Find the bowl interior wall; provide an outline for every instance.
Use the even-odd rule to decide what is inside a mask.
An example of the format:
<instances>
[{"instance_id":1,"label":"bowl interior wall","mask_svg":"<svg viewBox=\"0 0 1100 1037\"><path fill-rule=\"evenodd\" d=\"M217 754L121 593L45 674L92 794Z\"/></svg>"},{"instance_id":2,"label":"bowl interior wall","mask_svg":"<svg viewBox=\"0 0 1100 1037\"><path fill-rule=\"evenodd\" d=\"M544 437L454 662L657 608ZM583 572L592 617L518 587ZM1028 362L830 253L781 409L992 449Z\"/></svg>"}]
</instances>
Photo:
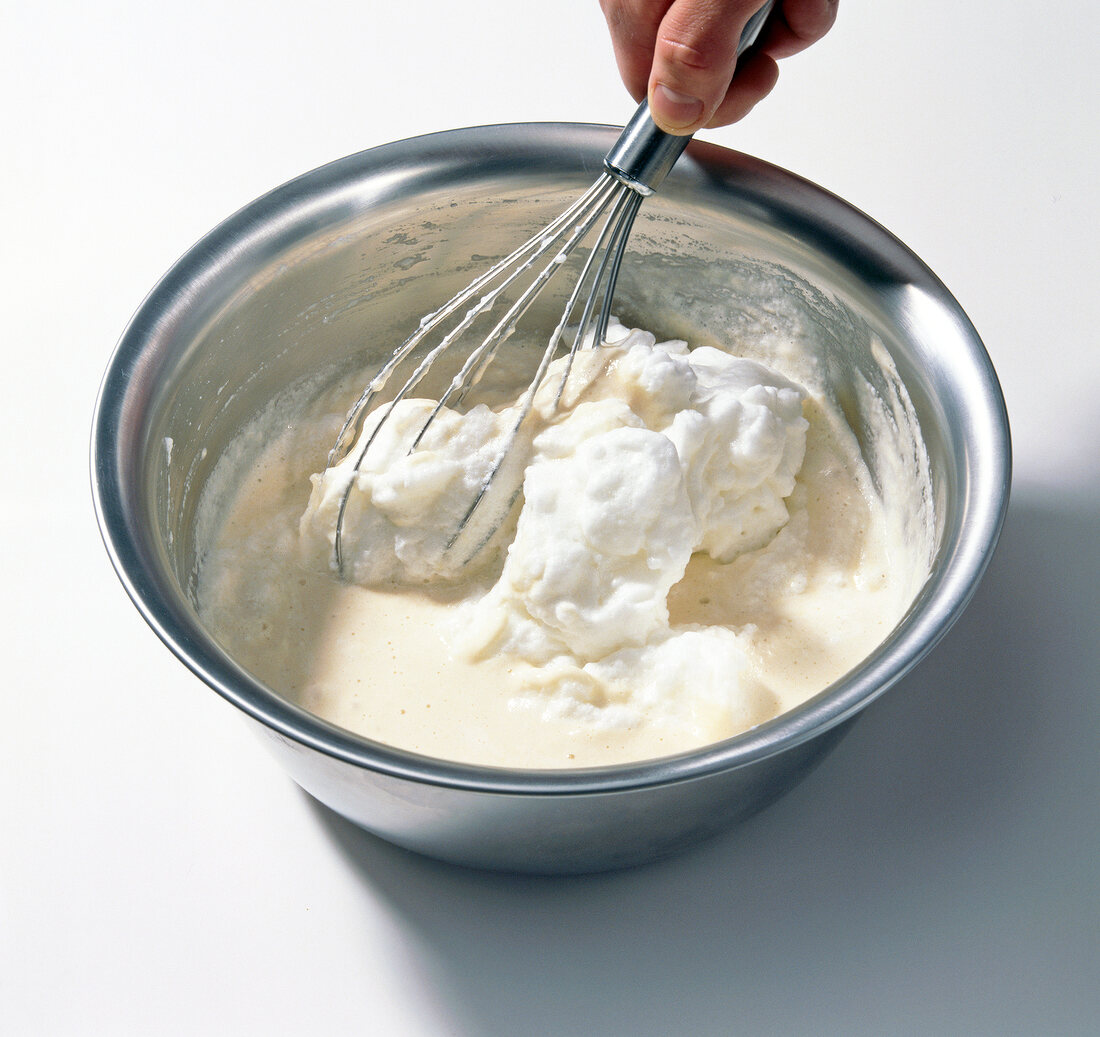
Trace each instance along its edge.
<instances>
[{"instance_id":1,"label":"bowl interior wall","mask_svg":"<svg viewBox=\"0 0 1100 1037\"><path fill-rule=\"evenodd\" d=\"M191 603L202 549L196 518L210 474L230 443L273 398L323 371L333 378L379 364L425 315L565 208L590 181L578 175L495 174L490 171L421 190L414 198L362 199L287 217L276 228L219 257L204 304L185 306L170 333L161 335L159 389L143 431L145 510L165 563ZM908 391L930 457L938 542L956 522L952 481L958 478L950 418L929 380L930 349L942 348L898 316L898 295L912 286L886 277L869 281L855 258L808 245L793 229L730 197L728 186L691 184L679 188L670 180L671 190L644 203L621 273L616 311L661 335L687 338L695 344L725 341L731 326L743 332L808 319L817 330L826 389L841 404L874 475L906 449L910 430L899 428L891 443L871 433L874 423L858 384L870 385L879 396L889 396L896 381L882 361L887 354ZM551 285L525 319L525 325L549 328L556 322L570 281L568 273Z\"/></svg>"}]
</instances>

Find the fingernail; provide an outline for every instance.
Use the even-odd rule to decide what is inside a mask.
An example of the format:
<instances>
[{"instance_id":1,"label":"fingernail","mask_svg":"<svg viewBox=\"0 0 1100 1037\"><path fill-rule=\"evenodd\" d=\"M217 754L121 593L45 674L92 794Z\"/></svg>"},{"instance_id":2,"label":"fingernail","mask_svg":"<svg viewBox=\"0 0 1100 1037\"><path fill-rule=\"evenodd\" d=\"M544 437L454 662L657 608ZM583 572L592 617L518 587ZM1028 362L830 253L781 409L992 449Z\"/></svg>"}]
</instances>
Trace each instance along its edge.
<instances>
[{"instance_id":1,"label":"fingernail","mask_svg":"<svg viewBox=\"0 0 1100 1037\"><path fill-rule=\"evenodd\" d=\"M650 107L656 121L672 128L684 128L692 125L700 119L704 110L703 102L699 99L672 89L659 83L654 86L650 100Z\"/></svg>"}]
</instances>

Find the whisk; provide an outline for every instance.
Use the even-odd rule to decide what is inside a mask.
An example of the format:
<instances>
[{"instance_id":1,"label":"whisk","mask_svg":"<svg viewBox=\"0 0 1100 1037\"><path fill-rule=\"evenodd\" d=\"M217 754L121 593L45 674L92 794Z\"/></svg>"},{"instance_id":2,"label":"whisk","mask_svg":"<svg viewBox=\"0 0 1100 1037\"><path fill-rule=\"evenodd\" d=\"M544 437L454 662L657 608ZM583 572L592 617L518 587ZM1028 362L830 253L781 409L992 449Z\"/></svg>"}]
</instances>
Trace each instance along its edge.
<instances>
[{"instance_id":1,"label":"whisk","mask_svg":"<svg viewBox=\"0 0 1100 1037\"><path fill-rule=\"evenodd\" d=\"M548 369L562 347L567 331L575 329L553 397L554 407L560 402L575 354L584 343L602 344L607 330L617 278L634 220L644 198L656 191L686 147L691 138L664 133L653 122L647 101L643 101L605 158L603 174L573 205L515 250L468 285L437 310L427 315L370 381L349 412L327 460L330 469L357 451L350 477L340 499L335 528L334 559L337 572L344 574L343 528L349 499L361 465L393 408L412 393L444 353L448 352L479 317L488 313L525 274L531 279L488 333L469 353L412 439L409 454L416 450L443 407L460 405L546 284L566 265L566 260L588 237L603 216L604 221L517 409L517 416L499 454L444 547L450 552L481 505L514 445ZM398 391L384 403L377 423L361 444L362 429L392 375L418 348L433 342ZM775 2L769 0L750 18L740 38L737 53L739 57L755 42ZM462 563L471 561L491 539L497 526L490 526ZM503 513L508 514L520 490L517 486ZM478 295L476 303L461 312Z\"/></svg>"}]
</instances>

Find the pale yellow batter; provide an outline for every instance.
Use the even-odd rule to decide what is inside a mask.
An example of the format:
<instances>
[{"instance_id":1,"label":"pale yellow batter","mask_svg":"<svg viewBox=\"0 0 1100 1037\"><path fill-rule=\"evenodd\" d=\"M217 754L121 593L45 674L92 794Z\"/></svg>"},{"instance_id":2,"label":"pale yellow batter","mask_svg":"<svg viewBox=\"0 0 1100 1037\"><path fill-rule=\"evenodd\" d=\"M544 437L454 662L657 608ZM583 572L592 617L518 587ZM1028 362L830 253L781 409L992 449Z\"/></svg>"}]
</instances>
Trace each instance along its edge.
<instances>
[{"instance_id":1,"label":"pale yellow batter","mask_svg":"<svg viewBox=\"0 0 1100 1037\"><path fill-rule=\"evenodd\" d=\"M508 767L564 767L609 764L678 752L737 734L809 699L866 657L895 627L922 580L927 560L916 546L897 542L851 433L836 410L810 390L801 406L807 429L804 460L786 504L789 518L766 546L721 563L697 552L668 596L668 624L678 641L675 655L648 657L635 675L628 671L629 653L594 671L585 659L526 660L514 654L467 651L463 646L463 616L500 574L499 563L473 582L413 587L394 584L368 587L345 583L302 551L299 525L310 494L310 474L322 469L348 400L338 392L321 396L289 424L267 415L262 421L266 447L221 476L236 492L200 569L199 603L204 619L234 657L272 688L336 724L378 741L441 758Z\"/></svg>"}]
</instances>

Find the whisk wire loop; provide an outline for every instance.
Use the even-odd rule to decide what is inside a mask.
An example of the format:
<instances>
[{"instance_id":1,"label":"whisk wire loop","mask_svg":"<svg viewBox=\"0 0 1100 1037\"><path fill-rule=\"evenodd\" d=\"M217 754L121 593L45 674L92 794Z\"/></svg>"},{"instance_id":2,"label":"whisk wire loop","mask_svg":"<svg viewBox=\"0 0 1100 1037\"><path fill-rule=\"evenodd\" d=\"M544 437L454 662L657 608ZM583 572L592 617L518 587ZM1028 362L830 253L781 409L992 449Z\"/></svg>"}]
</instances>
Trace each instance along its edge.
<instances>
[{"instance_id":1,"label":"whisk wire loop","mask_svg":"<svg viewBox=\"0 0 1100 1037\"><path fill-rule=\"evenodd\" d=\"M347 416L328 459L330 468L346 458L378 396L384 391L392 375L432 333L436 332L478 294L482 296L423 356L384 407L373 427L359 444L338 505L334 539L334 568L345 575L344 524L353 489L369 452L395 408L413 392L441 358L479 318L491 310L511 286L549 256L486 336L472 349L413 436L407 452L420 448L427 433L445 406L461 404L540 293L590 235L601 217L605 217L559 319L518 405L516 416L471 502L445 544L444 552L452 550L483 504L515 447L520 431L533 409L536 395L573 322L582 296L584 300L551 406L559 406L578 349L601 344L607 330L615 286L629 234L644 195L630 182L609 169L567 210L423 320L415 331L399 346L366 387ZM483 550L510 513L521 489L517 484L503 506L462 561L465 566Z\"/></svg>"}]
</instances>

